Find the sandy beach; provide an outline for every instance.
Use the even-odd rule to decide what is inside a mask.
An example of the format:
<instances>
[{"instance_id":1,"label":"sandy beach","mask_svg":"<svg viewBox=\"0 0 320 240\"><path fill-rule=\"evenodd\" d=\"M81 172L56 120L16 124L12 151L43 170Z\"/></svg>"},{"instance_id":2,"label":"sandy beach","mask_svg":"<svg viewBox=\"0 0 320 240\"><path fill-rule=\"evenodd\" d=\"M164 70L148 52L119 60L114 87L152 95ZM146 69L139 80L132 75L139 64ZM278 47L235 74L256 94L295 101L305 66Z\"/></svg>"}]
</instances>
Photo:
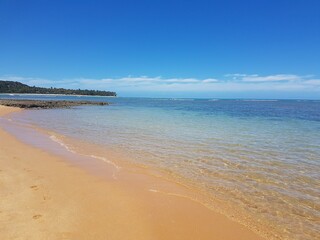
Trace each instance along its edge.
<instances>
[{"instance_id":1,"label":"sandy beach","mask_svg":"<svg viewBox=\"0 0 320 240\"><path fill-rule=\"evenodd\" d=\"M222 215L211 210L195 201L178 194L165 194L152 190L149 186L161 186L169 192L183 192L179 186L161 179L138 173L133 174L123 170L118 180L109 180L71 163L66 160L19 141L0 128L0 239L111 239L149 239L183 239L238 240L263 239L254 232ZM0 117L21 109L0 106Z\"/></svg>"}]
</instances>

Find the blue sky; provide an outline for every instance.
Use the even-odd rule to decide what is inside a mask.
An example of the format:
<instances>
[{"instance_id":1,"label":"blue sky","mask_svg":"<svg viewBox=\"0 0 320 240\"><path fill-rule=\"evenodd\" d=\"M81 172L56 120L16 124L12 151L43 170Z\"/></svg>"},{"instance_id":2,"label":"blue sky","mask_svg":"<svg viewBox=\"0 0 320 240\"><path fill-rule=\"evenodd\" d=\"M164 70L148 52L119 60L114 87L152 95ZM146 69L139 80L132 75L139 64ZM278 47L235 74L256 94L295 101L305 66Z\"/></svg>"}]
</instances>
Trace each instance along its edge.
<instances>
[{"instance_id":1,"label":"blue sky","mask_svg":"<svg viewBox=\"0 0 320 240\"><path fill-rule=\"evenodd\" d=\"M0 79L17 80L31 85L76 88L103 89L117 91L120 96L201 97L287 98L320 98L320 0L232 0L208 1L146 0L142 1L62 0L51 1L47 0L0 0Z\"/></svg>"}]
</instances>

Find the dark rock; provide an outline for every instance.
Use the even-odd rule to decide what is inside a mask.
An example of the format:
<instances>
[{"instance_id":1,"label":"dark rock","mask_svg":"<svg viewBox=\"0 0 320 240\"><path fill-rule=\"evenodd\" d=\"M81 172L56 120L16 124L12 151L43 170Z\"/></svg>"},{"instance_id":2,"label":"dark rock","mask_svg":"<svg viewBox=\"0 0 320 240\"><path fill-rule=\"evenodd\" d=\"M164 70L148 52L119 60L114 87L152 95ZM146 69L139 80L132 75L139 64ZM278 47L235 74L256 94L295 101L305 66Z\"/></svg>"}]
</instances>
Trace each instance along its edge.
<instances>
[{"instance_id":1,"label":"dark rock","mask_svg":"<svg viewBox=\"0 0 320 240\"><path fill-rule=\"evenodd\" d=\"M31 109L42 109L63 108L68 108L76 106L85 105L98 105L102 106L104 105L108 105L110 104L106 102L86 101L57 101L37 100L1 100L0 98L0 105L8 106L11 107L15 107Z\"/></svg>"}]
</instances>

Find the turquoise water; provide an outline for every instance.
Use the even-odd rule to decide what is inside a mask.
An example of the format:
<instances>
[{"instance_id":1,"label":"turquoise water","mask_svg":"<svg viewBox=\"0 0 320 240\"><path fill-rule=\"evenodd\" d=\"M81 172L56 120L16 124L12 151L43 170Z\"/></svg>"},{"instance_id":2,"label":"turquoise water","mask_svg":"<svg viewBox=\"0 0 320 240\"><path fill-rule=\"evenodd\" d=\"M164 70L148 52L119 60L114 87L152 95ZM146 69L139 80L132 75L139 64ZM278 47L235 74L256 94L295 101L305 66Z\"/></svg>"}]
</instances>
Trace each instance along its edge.
<instances>
[{"instance_id":1,"label":"turquoise water","mask_svg":"<svg viewBox=\"0 0 320 240\"><path fill-rule=\"evenodd\" d=\"M274 236L279 236L283 239L317 239L320 234L320 101L286 100L230 100L208 99L163 99L45 96L28 96L28 98L53 99L85 99L111 102L113 105L102 107L78 107L71 109L35 110L26 111L15 116L13 120L25 123L31 123L72 138L83 139L91 143L114 148L126 153L133 162L165 170L173 176L183 180L191 186L199 189L206 194L243 210L247 221L265 224L274 229ZM8 96L16 98L20 96Z\"/></svg>"}]
</instances>

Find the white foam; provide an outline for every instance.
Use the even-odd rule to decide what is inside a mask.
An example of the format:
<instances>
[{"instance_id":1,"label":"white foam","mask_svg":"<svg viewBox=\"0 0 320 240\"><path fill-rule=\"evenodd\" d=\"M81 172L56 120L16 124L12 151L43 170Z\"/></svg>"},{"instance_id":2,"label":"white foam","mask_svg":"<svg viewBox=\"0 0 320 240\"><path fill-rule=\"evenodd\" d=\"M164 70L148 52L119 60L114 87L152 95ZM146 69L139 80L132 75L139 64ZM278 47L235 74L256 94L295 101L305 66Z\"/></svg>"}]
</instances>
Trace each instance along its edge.
<instances>
[{"instance_id":1,"label":"white foam","mask_svg":"<svg viewBox=\"0 0 320 240\"><path fill-rule=\"evenodd\" d=\"M55 135L51 135L50 138L51 140L57 143L68 151L72 153L76 153L76 152L70 149L67 145L62 142L62 140L58 139Z\"/></svg>"},{"instance_id":2,"label":"white foam","mask_svg":"<svg viewBox=\"0 0 320 240\"><path fill-rule=\"evenodd\" d=\"M245 99L241 101L250 102L276 102L279 100L273 99Z\"/></svg>"},{"instance_id":3,"label":"white foam","mask_svg":"<svg viewBox=\"0 0 320 240\"><path fill-rule=\"evenodd\" d=\"M193 101L196 99L188 98L172 98L169 100L176 101Z\"/></svg>"},{"instance_id":4,"label":"white foam","mask_svg":"<svg viewBox=\"0 0 320 240\"><path fill-rule=\"evenodd\" d=\"M96 159L101 160L106 163L112 165L114 167L115 171L113 171L113 178L116 179L116 173L122 168L113 162L104 157L93 155L88 155L79 153L73 150L60 139L54 135L50 135L50 139L55 142L57 143L68 151L74 154L78 154L79 155Z\"/></svg>"},{"instance_id":5,"label":"white foam","mask_svg":"<svg viewBox=\"0 0 320 240\"><path fill-rule=\"evenodd\" d=\"M116 175L119 171L121 167L117 165L113 162L109 160L104 157L97 156L93 155L88 156L96 159L101 160L107 163L108 164L112 165L114 168L114 170L112 176L113 179L117 179ZM89 155L85 155L83 156L87 156Z\"/></svg>"},{"instance_id":6,"label":"white foam","mask_svg":"<svg viewBox=\"0 0 320 240\"><path fill-rule=\"evenodd\" d=\"M104 157L97 156L93 155L90 155L90 157L101 160L107 163L112 165L117 169L121 169L121 167L117 165L113 162L109 160Z\"/></svg>"},{"instance_id":7,"label":"white foam","mask_svg":"<svg viewBox=\"0 0 320 240\"><path fill-rule=\"evenodd\" d=\"M160 191L153 189L149 189L150 192L153 192L158 193Z\"/></svg>"}]
</instances>

